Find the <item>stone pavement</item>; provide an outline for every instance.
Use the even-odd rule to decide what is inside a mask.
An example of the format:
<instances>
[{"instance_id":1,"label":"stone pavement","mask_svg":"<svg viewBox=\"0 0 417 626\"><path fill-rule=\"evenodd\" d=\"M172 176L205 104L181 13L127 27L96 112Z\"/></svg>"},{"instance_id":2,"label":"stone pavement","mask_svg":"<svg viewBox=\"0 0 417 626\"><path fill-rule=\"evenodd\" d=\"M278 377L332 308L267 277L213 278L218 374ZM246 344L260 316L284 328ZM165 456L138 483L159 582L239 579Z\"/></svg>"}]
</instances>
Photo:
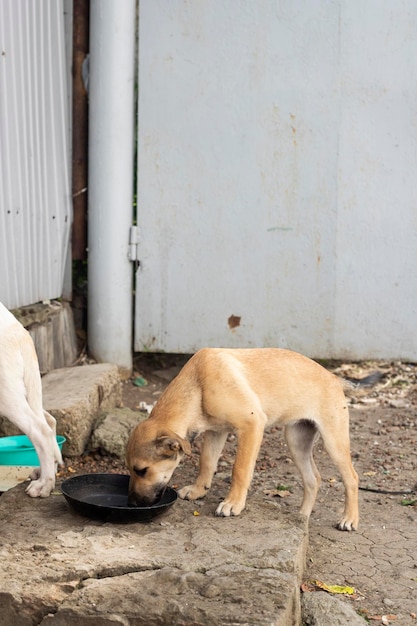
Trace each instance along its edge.
<instances>
[{"instance_id":1,"label":"stone pavement","mask_svg":"<svg viewBox=\"0 0 417 626\"><path fill-rule=\"evenodd\" d=\"M249 510L240 518L226 520L212 516L214 503L209 500L199 507L199 515L195 515L195 503L179 501L164 515L147 524L111 524L88 520L71 511L61 494L45 499L29 499L22 484L2 495L0 502L0 626L25 626L38 624L55 626L120 625L171 625L189 624L207 626L224 624L289 626L300 624L300 585L307 544L307 530L304 518L297 515L283 515L275 504L252 500Z\"/></svg>"},{"instance_id":2,"label":"stone pavement","mask_svg":"<svg viewBox=\"0 0 417 626\"><path fill-rule=\"evenodd\" d=\"M169 512L148 524L110 524L86 519L72 512L58 489L47 499L30 499L24 493L24 486L20 485L0 496L0 626L29 626L50 624L57 626L169 625L218 626L222 624L296 626L302 623L323 626L365 624L352 609L333 597L306 593L301 605L300 588L308 541L307 524L302 516L282 511L280 506L260 496L251 496L246 510L240 517L227 519L213 517L219 495L210 495L197 503L178 501ZM44 377L44 406L57 417L57 432L67 437L66 454L81 454L103 408L120 403L120 383L115 366L104 364L57 370ZM128 428L132 416L112 411L120 421Z\"/></svg>"}]
</instances>

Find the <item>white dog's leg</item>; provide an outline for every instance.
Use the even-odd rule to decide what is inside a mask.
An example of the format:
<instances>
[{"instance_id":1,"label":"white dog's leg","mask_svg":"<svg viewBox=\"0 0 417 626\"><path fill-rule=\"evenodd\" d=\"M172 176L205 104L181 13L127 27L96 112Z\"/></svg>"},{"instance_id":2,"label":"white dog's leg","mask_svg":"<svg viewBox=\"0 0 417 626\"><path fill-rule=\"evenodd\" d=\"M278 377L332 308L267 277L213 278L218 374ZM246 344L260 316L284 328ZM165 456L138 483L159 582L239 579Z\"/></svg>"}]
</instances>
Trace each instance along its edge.
<instances>
[{"instance_id":1,"label":"white dog's leg","mask_svg":"<svg viewBox=\"0 0 417 626\"><path fill-rule=\"evenodd\" d=\"M55 485L55 476L58 465L63 465L61 453L56 440L56 420L47 412L43 411L50 430L45 432L41 433L40 441L34 442L38 439L34 433L30 438L38 455L40 462L40 467L38 467L31 473L30 478L32 482L27 487L26 492L32 497L47 497L53 489ZM52 482L50 477L51 467L51 451L54 453Z\"/></svg>"},{"instance_id":2,"label":"white dog's leg","mask_svg":"<svg viewBox=\"0 0 417 626\"><path fill-rule=\"evenodd\" d=\"M62 462L61 454L56 442L55 432L42 416L37 415L31 408L22 394L19 400L13 403L13 407L8 406L4 401L1 404L1 413L8 418L23 432L28 436L34 446L38 456L40 464L40 469L36 469L32 474L33 479L26 489L27 493L32 497L47 497L55 486L55 482L56 462Z\"/></svg>"},{"instance_id":3,"label":"white dog's leg","mask_svg":"<svg viewBox=\"0 0 417 626\"><path fill-rule=\"evenodd\" d=\"M32 481L27 488L27 493L33 497L45 497L49 495L55 484L56 463L62 464L62 457L56 441L54 418L44 411L42 407L42 388L38 362L33 342L28 332L17 322L10 324L1 336L0 369L0 414L6 417L29 437L34 446L40 460L40 470L34 472Z\"/></svg>"}]
</instances>

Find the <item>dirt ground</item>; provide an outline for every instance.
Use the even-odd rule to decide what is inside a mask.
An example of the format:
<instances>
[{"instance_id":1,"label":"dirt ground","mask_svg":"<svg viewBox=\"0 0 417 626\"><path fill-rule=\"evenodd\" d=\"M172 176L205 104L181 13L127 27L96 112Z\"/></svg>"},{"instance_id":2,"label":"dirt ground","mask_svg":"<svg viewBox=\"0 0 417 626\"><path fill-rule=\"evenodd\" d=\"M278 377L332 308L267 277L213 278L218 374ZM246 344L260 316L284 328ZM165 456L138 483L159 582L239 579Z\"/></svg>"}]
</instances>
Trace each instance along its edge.
<instances>
[{"instance_id":1,"label":"dirt ground","mask_svg":"<svg viewBox=\"0 0 417 626\"><path fill-rule=\"evenodd\" d=\"M399 626L417 625L417 364L378 362L360 363L326 363L326 367L344 377L360 379L376 371L380 373L379 380L371 387L350 387L346 393L350 402L352 458L360 479L360 507L361 519L359 531L345 534L334 527L343 504L343 485L331 461L318 441L314 456L323 481L310 522L309 549L303 587L305 593L314 592L321 584L349 586L355 592L340 596L370 623L395 624ZM268 498L278 498L284 510L297 511L301 500L302 489L299 475L290 458L280 428L274 426L265 434L249 496L256 493ZM137 355L132 378L124 383L124 405L137 410L142 403L153 405L168 383L177 373L186 360L185 355ZM67 459L67 469L60 476L87 471L127 471L119 459L87 454L79 459ZM236 444L236 436L230 435L219 464L212 491L217 490L221 500L229 483ZM174 473L172 485L178 487L188 483L197 471L199 445L198 439L194 445L194 453Z\"/></svg>"}]
</instances>

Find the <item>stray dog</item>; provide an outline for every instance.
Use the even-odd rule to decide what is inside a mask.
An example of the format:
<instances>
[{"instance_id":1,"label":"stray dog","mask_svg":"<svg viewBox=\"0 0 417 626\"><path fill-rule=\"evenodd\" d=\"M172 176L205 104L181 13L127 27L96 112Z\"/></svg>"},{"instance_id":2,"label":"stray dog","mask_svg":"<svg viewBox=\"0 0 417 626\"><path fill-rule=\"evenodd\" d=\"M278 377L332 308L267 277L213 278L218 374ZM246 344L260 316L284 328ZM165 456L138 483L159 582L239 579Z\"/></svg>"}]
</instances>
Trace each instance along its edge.
<instances>
[{"instance_id":1,"label":"stray dog","mask_svg":"<svg viewBox=\"0 0 417 626\"><path fill-rule=\"evenodd\" d=\"M0 414L7 418L29 437L35 448L40 462L40 468L36 468L30 477L31 481L26 490L30 497L48 497L55 485L55 474L57 464L63 464L60 450L56 440L56 423L54 418L47 412L43 410L41 378L37 356L31 336L9 311L0 302Z\"/></svg>"},{"instance_id":2,"label":"stray dog","mask_svg":"<svg viewBox=\"0 0 417 626\"><path fill-rule=\"evenodd\" d=\"M284 426L286 440L293 459L302 476L304 493L300 512L309 518L315 502L320 483L320 476L311 453L319 433L328 452L341 474L345 489L345 503L343 515L337 526L342 530L356 529L358 525L358 477L352 465L350 452L348 411L342 381L317 363L297 353L281 349L206 349L199 351L190 359L164 392L152 410L150 417L136 426L129 437L126 459L130 474L129 491L129 503L135 505L149 505L154 503L163 491L184 454L191 455L190 440L200 433L205 432L200 459L199 475L194 483L179 490L180 498L193 500L203 497L210 487L217 463L229 432L236 431L238 440L230 490L224 501L217 506L216 515L226 517L240 514L244 507L265 428L275 422Z\"/></svg>"}]
</instances>

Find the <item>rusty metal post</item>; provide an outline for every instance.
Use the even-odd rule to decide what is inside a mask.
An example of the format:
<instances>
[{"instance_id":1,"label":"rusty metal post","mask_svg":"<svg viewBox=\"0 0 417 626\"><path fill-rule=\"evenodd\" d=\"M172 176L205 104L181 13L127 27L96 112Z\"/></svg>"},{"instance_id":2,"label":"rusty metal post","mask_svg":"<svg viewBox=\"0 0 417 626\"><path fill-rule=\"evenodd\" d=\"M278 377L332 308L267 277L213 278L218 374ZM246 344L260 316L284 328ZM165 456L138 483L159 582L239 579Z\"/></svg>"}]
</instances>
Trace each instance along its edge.
<instances>
[{"instance_id":1,"label":"rusty metal post","mask_svg":"<svg viewBox=\"0 0 417 626\"><path fill-rule=\"evenodd\" d=\"M88 96L82 74L83 65L88 54L89 48L89 22L90 0L73 0L73 64L72 68L73 84L72 109L73 113L72 152L72 177L73 211L72 256L73 260L84 260L87 255L87 203L88 169Z\"/></svg>"}]
</instances>

